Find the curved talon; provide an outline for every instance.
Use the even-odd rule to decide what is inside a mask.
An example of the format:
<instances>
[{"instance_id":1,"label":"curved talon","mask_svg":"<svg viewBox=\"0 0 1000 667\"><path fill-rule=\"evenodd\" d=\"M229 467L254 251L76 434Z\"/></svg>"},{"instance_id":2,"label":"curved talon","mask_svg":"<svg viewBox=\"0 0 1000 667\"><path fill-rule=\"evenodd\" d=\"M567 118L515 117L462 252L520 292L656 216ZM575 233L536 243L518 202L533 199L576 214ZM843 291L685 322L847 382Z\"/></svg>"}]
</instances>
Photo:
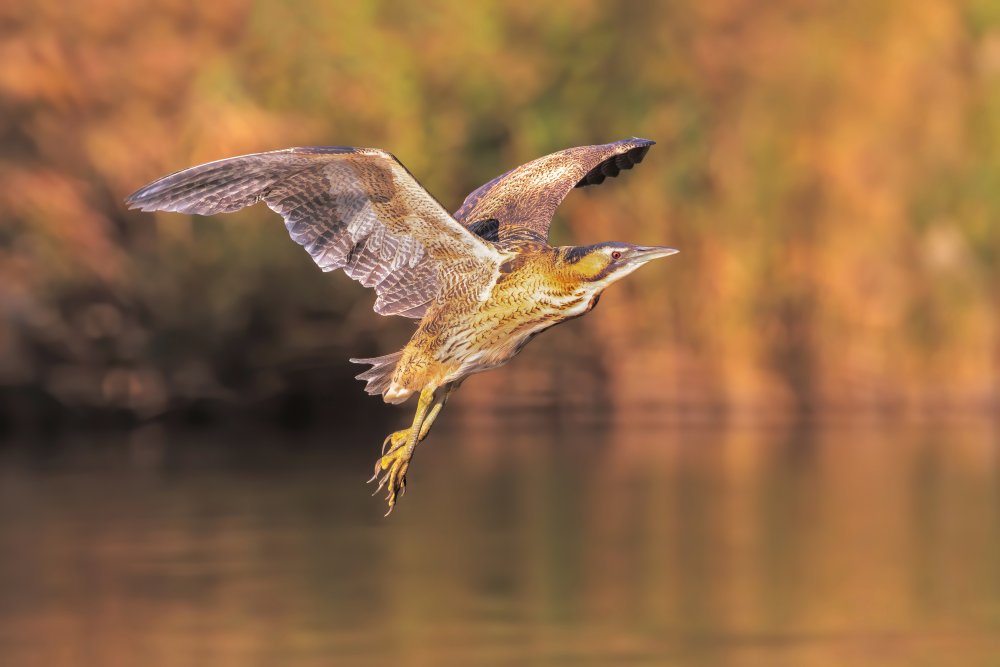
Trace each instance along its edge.
<instances>
[{"instance_id":1,"label":"curved talon","mask_svg":"<svg viewBox=\"0 0 1000 667\"><path fill-rule=\"evenodd\" d=\"M375 470L372 477L368 481L367 483L378 481L378 485L372 493L371 495L374 496L378 494L386 483L387 475L379 476L383 471L381 468L381 459L375 463Z\"/></svg>"},{"instance_id":2,"label":"curved talon","mask_svg":"<svg viewBox=\"0 0 1000 667\"><path fill-rule=\"evenodd\" d=\"M387 497L388 509L385 516L388 516L393 510L397 500L402 494L405 488L405 472L408 467L408 462L402 462L399 466L394 466L390 474L389 489Z\"/></svg>"},{"instance_id":3,"label":"curved talon","mask_svg":"<svg viewBox=\"0 0 1000 667\"><path fill-rule=\"evenodd\" d=\"M406 475L409 465L411 455L404 446L405 442L400 444L378 459L375 465L375 470L370 482L377 481L377 486L372 495L378 494L384 488L388 489L386 498L390 513L399 498L405 490L406 482Z\"/></svg>"}]
</instances>

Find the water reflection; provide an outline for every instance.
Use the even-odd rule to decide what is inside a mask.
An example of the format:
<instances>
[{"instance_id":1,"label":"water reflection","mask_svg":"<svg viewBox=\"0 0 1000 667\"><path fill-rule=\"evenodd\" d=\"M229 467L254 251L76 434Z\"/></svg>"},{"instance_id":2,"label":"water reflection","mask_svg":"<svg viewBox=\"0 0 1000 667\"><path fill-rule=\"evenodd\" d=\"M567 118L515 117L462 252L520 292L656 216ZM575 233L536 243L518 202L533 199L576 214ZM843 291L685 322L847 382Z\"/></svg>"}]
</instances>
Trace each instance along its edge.
<instances>
[{"instance_id":1,"label":"water reflection","mask_svg":"<svg viewBox=\"0 0 1000 667\"><path fill-rule=\"evenodd\" d=\"M830 665L939 664L994 665L1000 658L1000 471L997 436L988 424L942 428L676 429L647 417L575 426L559 420L518 421L500 413L440 427L417 458L408 495L390 520L381 520L382 504L366 496L364 483L377 433L337 438L194 435L141 434L36 448L9 446L0 453L0 665L118 665L543 664Z\"/></svg>"}]
</instances>

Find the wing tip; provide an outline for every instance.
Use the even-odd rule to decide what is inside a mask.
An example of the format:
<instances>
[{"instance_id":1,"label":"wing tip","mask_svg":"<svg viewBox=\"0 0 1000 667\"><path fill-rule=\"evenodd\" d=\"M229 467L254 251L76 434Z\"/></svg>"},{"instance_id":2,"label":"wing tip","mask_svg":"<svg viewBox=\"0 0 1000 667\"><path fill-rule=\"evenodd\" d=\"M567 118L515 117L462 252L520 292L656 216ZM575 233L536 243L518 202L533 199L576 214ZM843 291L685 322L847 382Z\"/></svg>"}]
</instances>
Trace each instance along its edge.
<instances>
[{"instance_id":1,"label":"wing tip","mask_svg":"<svg viewBox=\"0 0 1000 667\"><path fill-rule=\"evenodd\" d=\"M638 147L642 146L647 147L655 145L657 143L653 140L634 136L632 138L626 139L618 143L631 143Z\"/></svg>"},{"instance_id":2,"label":"wing tip","mask_svg":"<svg viewBox=\"0 0 1000 667\"><path fill-rule=\"evenodd\" d=\"M616 178L623 170L629 170L643 161L651 146L655 145L655 141L638 137L633 137L605 145L609 149L602 160L576 183L574 187L579 188L601 184L608 178Z\"/></svg>"},{"instance_id":3,"label":"wing tip","mask_svg":"<svg viewBox=\"0 0 1000 667\"><path fill-rule=\"evenodd\" d=\"M140 188L128 195L123 201L130 210L133 209L147 210L144 206L150 203L151 193L151 188L157 181L154 182Z\"/></svg>"},{"instance_id":4,"label":"wing tip","mask_svg":"<svg viewBox=\"0 0 1000 667\"><path fill-rule=\"evenodd\" d=\"M123 201L126 206L127 210L151 211L156 210L144 200L146 197L146 188L141 188L126 197Z\"/></svg>"},{"instance_id":5,"label":"wing tip","mask_svg":"<svg viewBox=\"0 0 1000 667\"><path fill-rule=\"evenodd\" d=\"M156 186L163 180L161 179L135 191L123 200L128 210L138 210L143 212L164 211L176 211L180 212L177 206L157 195L161 194Z\"/></svg>"}]
</instances>

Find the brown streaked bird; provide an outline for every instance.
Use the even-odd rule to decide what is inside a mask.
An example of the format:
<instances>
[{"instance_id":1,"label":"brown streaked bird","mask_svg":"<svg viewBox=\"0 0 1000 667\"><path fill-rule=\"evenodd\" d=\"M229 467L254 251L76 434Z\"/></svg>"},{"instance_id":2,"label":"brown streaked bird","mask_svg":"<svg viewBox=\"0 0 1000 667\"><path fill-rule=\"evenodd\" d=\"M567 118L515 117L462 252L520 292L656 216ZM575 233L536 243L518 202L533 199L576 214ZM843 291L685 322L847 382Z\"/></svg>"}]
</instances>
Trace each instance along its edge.
<instances>
[{"instance_id":1,"label":"brown streaked bird","mask_svg":"<svg viewBox=\"0 0 1000 667\"><path fill-rule=\"evenodd\" d=\"M376 313L420 319L416 331L401 351L375 358L350 360L372 367L359 375L369 394L381 394L387 403L400 403L417 393L418 407L411 426L386 436L372 479L387 490L388 514L405 488L406 476L415 447L425 438L451 393L470 375L501 366L515 356L531 338L551 326L586 313L595 306L603 290L649 261L678 252L672 248L609 242L586 246L549 246L547 233L555 210L572 188L598 184L640 162L654 142L636 137L608 144L571 148L536 159L495 178L471 193L453 216L392 155L380 149L341 147L302 147L241 156L200 165L164 177L135 192L126 201L131 208L209 215L238 210L262 201L283 217L292 239L303 246L323 271L339 270L377 292Z\"/></svg>"}]
</instances>

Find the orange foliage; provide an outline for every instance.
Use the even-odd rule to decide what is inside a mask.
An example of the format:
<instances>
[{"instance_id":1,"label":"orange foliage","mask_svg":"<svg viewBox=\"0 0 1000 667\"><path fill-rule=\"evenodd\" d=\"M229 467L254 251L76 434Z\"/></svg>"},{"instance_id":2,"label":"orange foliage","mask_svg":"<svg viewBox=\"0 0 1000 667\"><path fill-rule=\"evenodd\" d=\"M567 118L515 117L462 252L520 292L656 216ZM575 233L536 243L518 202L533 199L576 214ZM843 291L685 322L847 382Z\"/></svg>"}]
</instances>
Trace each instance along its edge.
<instances>
[{"instance_id":1,"label":"orange foliage","mask_svg":"<svg viewBox=\"0 0 1000 667\"><path fill-rule=\"evenodd\" d=\"M202 397L245 404L316 387L299 369L351 377L343 358L389 351L407 336L407 324L376 320L360 287L317 272L266 210L208 222L126 213L124 195L153 178L203 160L297 144L373 145L391 149L440 199L456 207L466 192L509 167L560 147L640 135L660 141L639 170L568 199L553 230L556 242L624 240L681 247L682 254L614 289L587 320L550 333L524 352L531 358L468 385L468 404L494 400L501 385L551 401L592 401L564 382L586 364L582 386L607 385L618 402L761 406L978 404L996 396L1000 350L1000 19L992 3L980 0L909 3L801 2L560 3L436 1L422 4L171 0L150 5L116 0L70 3L45 0L0 8L0 105L0 383L11 391L34 390L70 406L119 407L147 416ZM94 308L119 322L109 330L84 326Z\"/></svg>"}]
</instances>

